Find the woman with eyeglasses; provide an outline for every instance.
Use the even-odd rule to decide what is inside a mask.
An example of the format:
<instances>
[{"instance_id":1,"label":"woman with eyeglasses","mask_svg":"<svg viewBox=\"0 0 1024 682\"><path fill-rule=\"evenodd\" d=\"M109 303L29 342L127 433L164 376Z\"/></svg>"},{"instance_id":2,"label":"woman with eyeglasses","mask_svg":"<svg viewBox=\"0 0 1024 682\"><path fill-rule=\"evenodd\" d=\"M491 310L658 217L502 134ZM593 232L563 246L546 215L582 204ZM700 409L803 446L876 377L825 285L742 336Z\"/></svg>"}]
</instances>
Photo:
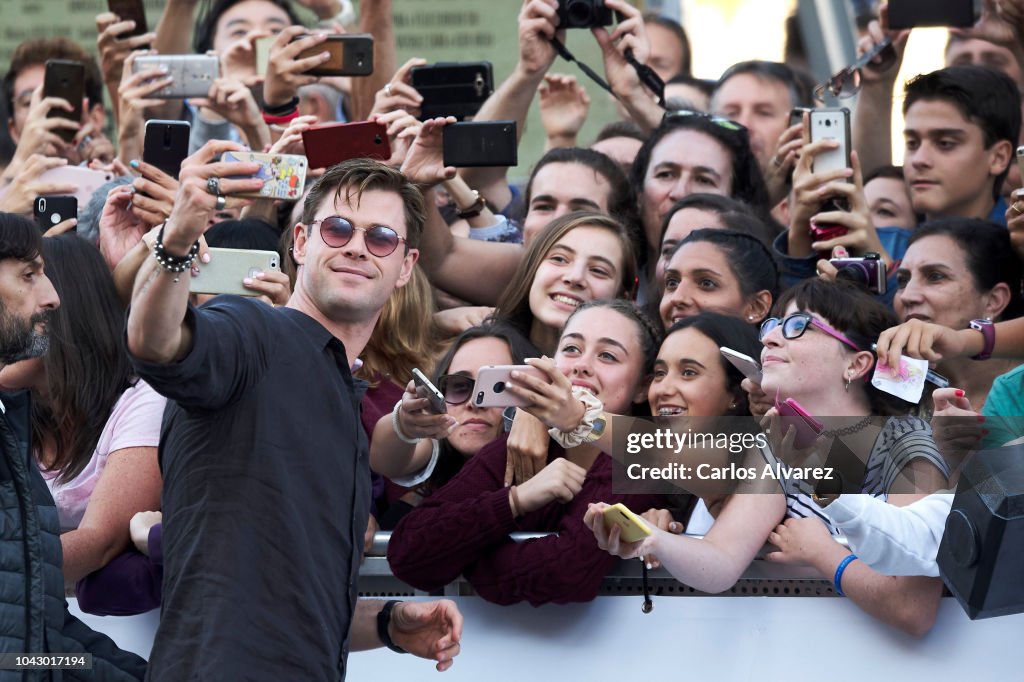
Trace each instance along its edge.
<instances>
[{"instance_id":1,"label":"woman with eyeglasses","mask_svg":"<svg viewBox=\"0 0 1024 682\"><path fill-rule=\"evenodd\" d=\"M612 492L612 460L586 442L570 449L551 443L547 465L525 484L505 486L506 439L500 438L481 449L448 484L429 497L397 524L388 548L388 560L395 576L420 590L437 590L463 574L481 597L501 605L527 601L533 605L593 600L615 559L598 548L594 537L581 521L589 502L604 499L623 502L635 510L667 506L664 495L617 495ZM529 363L546 374L546 379L513 375L507 389L530 402L524 409L546 423L566 425L583 401L599 401L615 412L626 413L646 398L646 384L657 352L660 331L637 307L625 300L585 302L568 319L552 359L536 359ZM508 535L514 532L552 532L556 534L515 543Z\"/></svg>"},{"instance_id":2,"label":"woman with eyeglasses","mask_svg":"<svg viewBox=\"0 0 1024 682\"><path fill-rule=\"evenodd\" d=\"M478 370L487 365L523 364L526 358L537 356L536 349L517 331L505 322L495 321L471 328L458 336L438 363L432 381L444 396L448 416L455 422L451 431L435 441L428 439L414 445L403 442L396 436L391 414L387 414L378 421L371 440L370 458L371 469L386 449L417 449L416 457L425 461L431 458L436 442L437 458L428 478L416 486L389 486L389 506L380 519L380 529L392 530L399 520L420 502L455 476L469 458L504 432L502 408L479 408L470 399ZM421 405L419 396L407 392L398 415L404 434L419 433L415 415L410 418L405 406Z\"/></svg>"},{"instance_id":3,"label":"woman with eyeglasses","mask_svg":"<svg viewBox=\"0 0 1024 682\"><path fill-rule=\"evenodd\" d=\"M933 625L942 589L940 580L917 576L893 578L877 574L832 538L836 532L824 509L835 497L837 484L903 506L947 486L948 468L936 448L926 421L906 416L912 405L874 387L870 380L876 362L870 346L895 319L892 311L849 282L827 282L814 277L785 292L774 306L775 315L761 326L763 389L781 405L791 398L814 417L825 422L825 428L808 442L795 446L796 419L771 421L766 446L754 450L759 467L800 466L811 459L836 456L834 479L799 479L783 471L774 488L785 493L786 519L767 538L779 550L768 554L767 560L810 565L834 583L835 589L874 617L914 635L923 635ZM687 558L673 556L675 538L657 532L640 543L621 544L618 532L596 524L599 537L609 550L625 557L655 554L665 566ZM612 449L611 438L602 437L597 444ZM779 417L775 407L768 416Z\"/></svg>"},{"instance_id":4,"label":"woman with eyeglasses","mask_svg":"<svg viewBox=\"0 0 1024 682\"><path fill-rule=\"evenodd\" d=\"M949 468L938 452L926 421L906 416L912 405L876 388L871 381L876 359L870 347L895 318L892 311L855 285L843 282L830 283L816 278L804 282L783 294L775 308L778 318L771 318L762 325L762 387L767 394L795 400L818 417L845 417L827 437L832 439L831 453L839 442L855 454L853 474L863 473L858 490L902 507L948 486ZM813 565L824 577L832 577L835 589L874 617L916 636L923 636L933 625L942 588L940 579L917 576L887 577L872 570L831 537L827 508L836 495L798 492L787 481L787 519L768 538L780 550L767 555L768 560ZM889 417L881 420L869 419L874 415Z\"/></svg>"},{"instance_id":5,"label":"woman with eyeglasses","mask_svg":"<svg viewBox=\"0 0 1024 682\"><path fill-rule=\"evenodd\" d=\"M767 190L756 158L751 150L746 129L734 122L700 113L682 111L668 113L637 154L629 179L637 191L642 222L646 236L649 264L655 264L659 250L662 226L673 205L683 197L697 193L721 194L748 204L756 214L770 221Z\"/></svg>"},{"instance_id":6,"label":"woman with eyeglasses","mask_svg":"<svg viewBox=\"0 0 1024 682\"><path fill-rule=\"evenodd\" d=\"M678 321L704 311L714 311L739 317L749 324L759 324L767 314L778 291L778 272L774 261L764 244L750 235L726 229L699 229L692 232L678 244L668 257L658 311L663 324L667 329Z\"/></svg>"}]
</instances>

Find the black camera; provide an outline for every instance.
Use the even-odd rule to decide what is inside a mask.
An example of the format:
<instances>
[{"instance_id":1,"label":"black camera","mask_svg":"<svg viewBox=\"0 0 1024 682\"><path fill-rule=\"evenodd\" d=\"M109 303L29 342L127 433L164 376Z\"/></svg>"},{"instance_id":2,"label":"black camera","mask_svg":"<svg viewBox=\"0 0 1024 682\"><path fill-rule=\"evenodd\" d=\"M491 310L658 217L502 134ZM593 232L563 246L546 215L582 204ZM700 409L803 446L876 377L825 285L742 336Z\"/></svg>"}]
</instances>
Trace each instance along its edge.
<instances>
[{"instance_id":1,"label":"black camera","mask_svg":"<svg viewBox=\"0 0 1024 682\"><path fill-rule=\"evenodd\" d=\"M869 252L860 258L849 258L831 259L830 263L838 270L837 279L844 279L856 282L867 287L868 291L881 295L886 293L887 287L887 273L886 268L878 253Z\"/></svg>"},{"instance_id":2,"label":"black camera","mask_svg":"<svg viewBox=\"0 0 1024 682\"><path fill-rule=\"evenodd\" d=\"M576 28L587 28L610 25L614 22L613 11L605 6L604 0L559 0L557 11L559 29Z\"/></svg>"}]
</instances>

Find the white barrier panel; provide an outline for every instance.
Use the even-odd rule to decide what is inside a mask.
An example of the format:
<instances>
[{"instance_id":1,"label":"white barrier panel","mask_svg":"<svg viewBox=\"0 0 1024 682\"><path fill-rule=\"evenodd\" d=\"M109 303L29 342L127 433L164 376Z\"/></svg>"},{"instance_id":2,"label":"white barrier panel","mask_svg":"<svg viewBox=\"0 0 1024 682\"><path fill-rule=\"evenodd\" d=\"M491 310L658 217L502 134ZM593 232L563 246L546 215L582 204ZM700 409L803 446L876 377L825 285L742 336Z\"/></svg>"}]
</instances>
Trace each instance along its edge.
<instances>
[{"instance_id":1,"label":"white barrier panel","mask_svg":"<svg viewBox=\"0 0 1024 682\"><path fill-rule=\"evenodd\" d=\"M1024 666L1024 614L971 622L953 598L942 599L936 626L920 641L876 622L844 598L741 597L655 597L654 612L641 614L641 597L609 596L584 604L535 608L525 605L499 607L475 597L455 598L466 619L461 652L453 668L439 678L429 662L383 649L353 654L349 659L349 682L432 679L440 682L522 680L634 679L688 679L695 675L713 675L716 682L737 681L763 682L814 673L834 682L874 679L926 680L930 682L1019 679ZM108 633L120 646L146 656L157 624L158 611L128 618L82 615L71 598L72 612L96 630Z\"/></svg>"}]
</instances>

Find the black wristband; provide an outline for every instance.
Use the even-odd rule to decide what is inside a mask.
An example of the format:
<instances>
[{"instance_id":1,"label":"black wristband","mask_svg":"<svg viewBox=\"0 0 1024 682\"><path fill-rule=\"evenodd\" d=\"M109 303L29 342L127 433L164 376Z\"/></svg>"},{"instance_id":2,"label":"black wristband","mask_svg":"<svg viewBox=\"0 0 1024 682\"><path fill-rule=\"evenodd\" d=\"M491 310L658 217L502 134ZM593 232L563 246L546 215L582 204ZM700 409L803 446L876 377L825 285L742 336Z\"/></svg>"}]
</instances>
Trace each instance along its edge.
<instances>
[{"instance_id":1,"label":"black wristband","mask_svg":"<svg viewBox=\"0 0 1024 682\"><path fill-rule=\"evenodd\" d=\"M177 256L167 253L163 243L163 236L166 222L161 227L157 235L153 249L154 256L162 268L172 273L179 274L187 270L191 267L197 256L199 251L199 241L194 242L188 253L184 256Z\"/></svg>"},{"instance_id":2,"label":"black wristband","mask_svg":"<svg viewBox=\"0 0 1024 682\"><path fill-rule=\"evenodd\" d=\"M294 96L290 101L280 105L272 106L263 101L262 112L272 116L282 116L290 114L296 110L300 101L298 96Z\"/></svg>"},{"instance_id":3,"label":"black wristband","mask_svg":"<svg viewBox=\"0 0 1024 682\"><path fill-rule=\"evenodd\" d=\"M385 603L383 608L377 615L377 630L379 638L386 647L395 652L404 654L409 653L394 643L388 631L391 620L391 613L395 606L401 602L397 600L390 600Z\"/></svg>"}]
</instances>

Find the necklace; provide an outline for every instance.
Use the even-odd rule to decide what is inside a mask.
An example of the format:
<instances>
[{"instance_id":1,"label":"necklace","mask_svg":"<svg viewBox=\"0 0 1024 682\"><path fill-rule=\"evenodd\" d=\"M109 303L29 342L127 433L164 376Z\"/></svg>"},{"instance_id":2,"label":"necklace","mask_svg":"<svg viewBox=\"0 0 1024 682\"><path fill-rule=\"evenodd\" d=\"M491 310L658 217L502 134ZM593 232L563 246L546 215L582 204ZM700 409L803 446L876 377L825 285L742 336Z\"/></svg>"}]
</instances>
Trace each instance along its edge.
<instances>
[{"instance_id":1,"label":"necklace","mask_svg":"<svg viewBox=\"0 0 1024 682\"><path fill-rule=\"evenodd\" d=\"M868 415L853 425L833 430L823 430L822 435L833 437L845 436L861 431L871 421L872 416Z\"/></svg>"}]
</instances>

